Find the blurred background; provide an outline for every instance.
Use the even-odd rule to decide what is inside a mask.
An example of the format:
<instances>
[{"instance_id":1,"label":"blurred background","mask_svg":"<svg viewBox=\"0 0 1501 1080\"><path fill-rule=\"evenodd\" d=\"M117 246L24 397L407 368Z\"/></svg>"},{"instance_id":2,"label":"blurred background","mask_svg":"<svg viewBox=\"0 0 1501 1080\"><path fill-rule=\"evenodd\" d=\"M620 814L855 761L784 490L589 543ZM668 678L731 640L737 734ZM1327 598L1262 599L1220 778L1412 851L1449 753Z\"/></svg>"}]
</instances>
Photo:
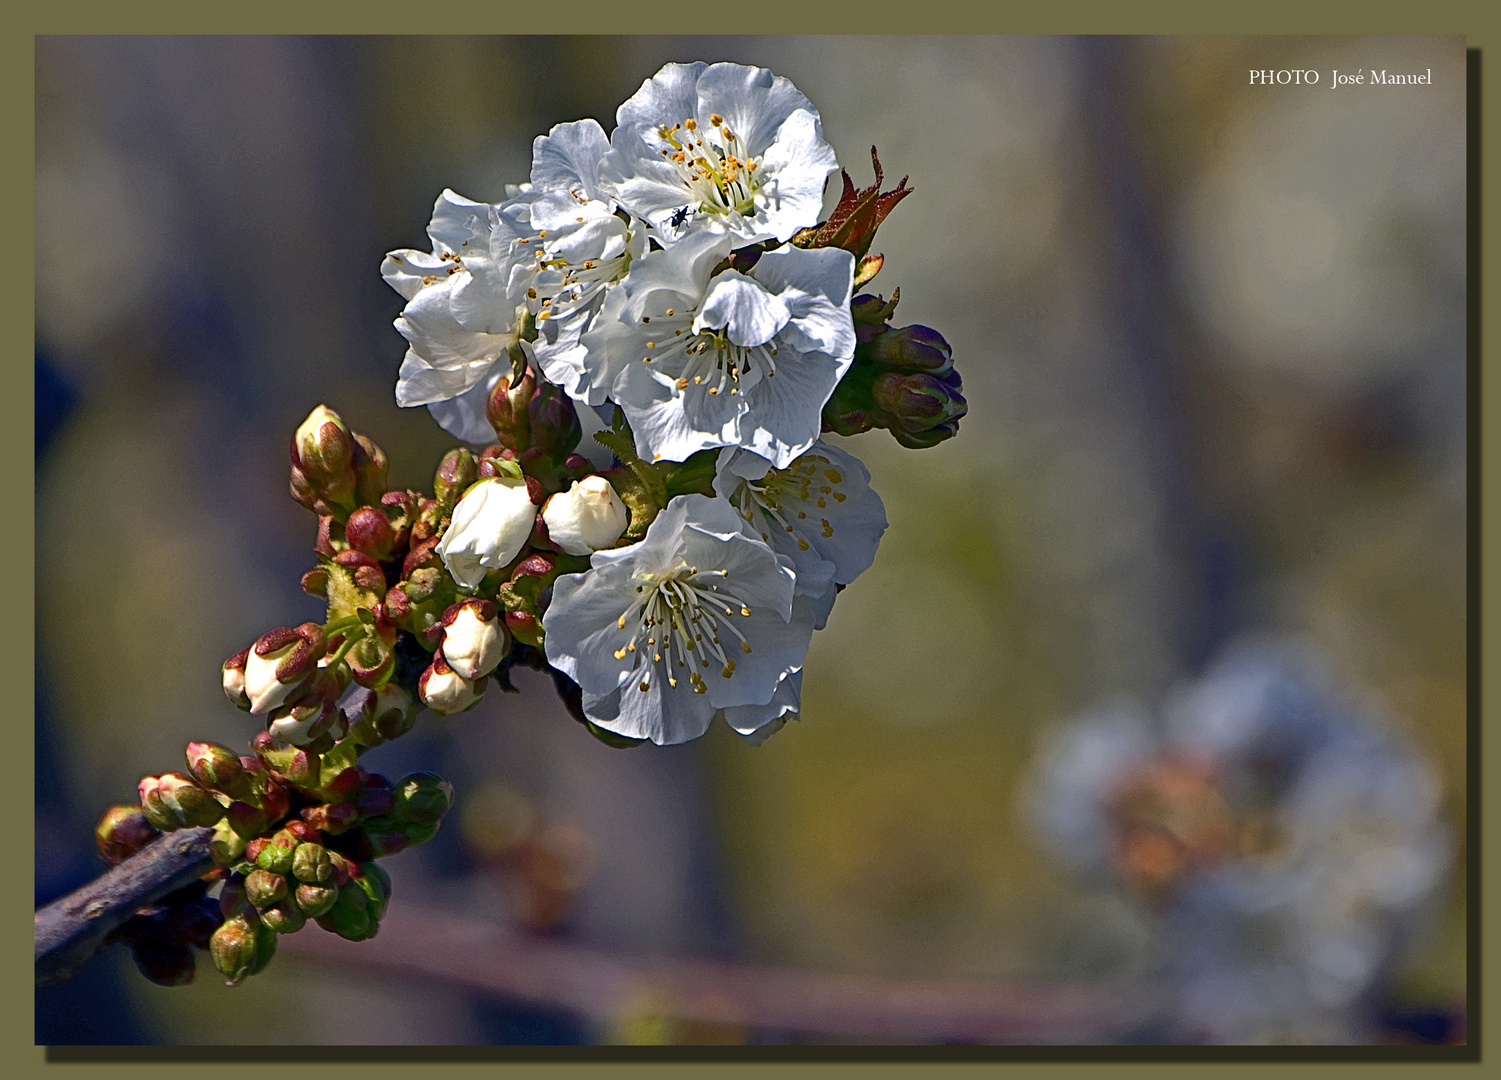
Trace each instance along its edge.
<instances>
[{"instance_id":1,"label":"blurred background","mask_svg":"<svg viewBox=\"0 0 1501 1080\"><path fill-rule=\"evenodd\" d=\"M939 1041L1153 1042L1182 1038L1161 1015L1121 1016L1118 995L1173 970L1172 939L1119 882L1085 880L1021 803L1042 746L1098 702L1126 694L1152 711L1245 632L1296 636L1362 723L1424 764L1452 858L1371 988L1358 1038L1384 1042L1462 1040L1465 979L1466 477L1465 50L1460 38L38 38L36 44L36 903L49 901L101 872L90 829L105 805L132 800L139 777L177 767L190 738L243 747L257 727L223 699L218 665L269 628L322 617L297 580L313 563L314 519L286 493L289 434L313 406L326 402L388 452L392 487L425 487L450 440L424 412L394 406L400 300L377 273L385 250L427 246L424 230L441 189L493 202L528 175L532 137L587 115L612 128L615 108L666 61L725 60L770 67L813 100L842 165L864 187L875 143L891 186L906 173L916 189L880 230L878 293L903 290L895 324L924 323L949 339L971 408L955 440L914 453L877 430L842 443L867 463L891 523L874 566L845 592L807 659L803 719L754 749L722 727L684 747L610 750L571 721L540 675L456 718L431 717L368 763L392 776L427 767L452 779L460 801L438 839L392 858L392 922L379 940L352 946L312 928L287 940L269 971L229 990L204 960L191 987L148 984L118 948L37 997L37 1043L491 1043L920 1041L923 1030L850 1014L808 1030L737 1001L710 1010L683 999L661 962L793 980L858 980L874 994L919 982L940 995L992 988L1011 1019L930 1036ZM361 950L455 920L536 949L526 979L447 979L440 942L427 973L355 961ZM1432 85L1335 89L1332 70L1432 71ZM1317 69L1318 86L1248 86L1250 69ZM338 1025L307 1028L285 1011L292 990ZM1076 1013L1054 1008L1059 990L1080 994Z\"/></svg>"}]
</instances>

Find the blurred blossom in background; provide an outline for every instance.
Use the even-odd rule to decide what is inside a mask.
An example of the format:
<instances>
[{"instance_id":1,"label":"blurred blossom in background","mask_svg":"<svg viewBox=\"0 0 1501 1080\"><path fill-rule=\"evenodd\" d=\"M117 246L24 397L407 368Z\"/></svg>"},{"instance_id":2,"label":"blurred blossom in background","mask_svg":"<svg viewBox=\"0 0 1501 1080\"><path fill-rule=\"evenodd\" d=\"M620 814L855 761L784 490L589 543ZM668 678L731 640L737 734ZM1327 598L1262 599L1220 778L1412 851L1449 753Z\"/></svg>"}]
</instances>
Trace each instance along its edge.
<instances>
[{"instance_id":1,"label":"blurred blossom in background","mask_svg":"<svg viewBox=\"0 0 1501 1080\"><path fill-rule=\"evenodd\" d=\"M450 440L423 410L397 410L392 390L405 343L391 325L401 305L377 272L385 251L419 244L440 190L493 202L528 175L533 137L589 115L611 128L615 108L666 61L724 60L770 67L813 100L842 166L868 185L870 148L917 189L881 227L879 293L903 289L897 321L935 326L950 341L971 408L957 439L912 453L877 431L839 442L866 462L891 520L873 567L844 593L807 659L802 720L754 749L722 729L686 746L610 750L570 720L541 675L459 717L424 716L413 734L369 757L376 771L436 769L455 783L458 811L433 843L390 859L394 911L462 913L514 934L630 957L692 957L884 978L970 980L1021 988L1140 979L1171 989L1134 1041L1451 1041L1464 1035L1467 602L1465 52L1460 38L38 38L36 45L37 613L36 900L43 903L100 872L89 832L99 812L179 760L189 738L242 746L254 732L223 700L218 665L268 627L319 617L297 580L312 563L312 518L287 495L287 439L310 408L324 401L387 450L393 487L425 485ZM330 1037L287 1028L287 994L324 1001L344 1043L820 1042L818 1033L676 1023L653 985L628 986L594 1013L301 959L288 947L264 974L230 990L208 968L186 989L149 985L116 949L37 997L37 1042L294 1043ZM1432 71L1432 85L1329 89L1331 70ZM1249 70L1318 69L1319 86L1249 86Z\"/></svg>"}]
</instances>

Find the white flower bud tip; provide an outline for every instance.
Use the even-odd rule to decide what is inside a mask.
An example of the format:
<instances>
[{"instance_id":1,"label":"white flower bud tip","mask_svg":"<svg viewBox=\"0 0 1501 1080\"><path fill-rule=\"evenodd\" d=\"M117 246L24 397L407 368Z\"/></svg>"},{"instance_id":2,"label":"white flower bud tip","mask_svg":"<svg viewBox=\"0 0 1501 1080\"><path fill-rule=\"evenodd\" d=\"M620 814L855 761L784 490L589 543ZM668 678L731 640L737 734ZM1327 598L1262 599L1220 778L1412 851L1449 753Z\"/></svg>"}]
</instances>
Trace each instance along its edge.
<instances>
[{"instance_id":1,"label":"white flower bud tip","mask_svg":"<svg viewBox=\"0 0 1501 1080\"><path fill-rule=\"evenodd\" d=\"M503 623L492 608L489 620L482 617L480 604L473 600L459 605L451 620L445 624L442 648L443 656L451 669L462 678L472 681L488 674L497 666L507 651L509 644Z\"/></svg>"},{"instance_id":2,"label":"white flower bud tip","mask_svg":"<svg viewBox=\"0 0 1501 1080\"><path fill-rule=\"evenodd\" d=\"M501 569L514 559L529 538L535 521L536 509L524 480L498 476L481 480L470 487L455 506L449 527L436 549L455 581L463 588L473 589L479 586L487 569Z\"/></svg>"},{"instance_id":3,"label":"white flower bud tip","mask_svg":"<svg viewBox=\"0 0 1501 1080\"><path fill-rule=\"evenodd\" d=\"M463 711L475 705L483 694L484 681L476 682L464 679L439 658L424 672L419 681L419 695L426 706L434 712L445 715Z\"/></svg>"},{"instance_id":4,"label":"white flower bud tip","mask_svg":"<svg viewBox=\"0 0 1501 1080\"><path fill-rule=\"evenodd\" d=\"M253 715L268 712L284 704L301 684L301 679L288 683L279 682L276 673L278 664L296 648L299 642L293 642L260 657L253 648L247 656L243 675L243 688L251 703L250 711ZM229 690L230 672L226 670L225 675L226 690Z\"/></svg>"},{"instance_id":5,"label":"white flower bud tip","mask_svg":"<svg viewBox=\"0 0 1501 1080\"><path fill-rule=\"evenodd\" d=\"M580 556L613 546L626 529L629 518L627 509L610 483L603 476L592 475L573 483L567 492L556 494L547 501L542 513L551 541L561 550L570 555Z\"/></svg>"}]
</instances>

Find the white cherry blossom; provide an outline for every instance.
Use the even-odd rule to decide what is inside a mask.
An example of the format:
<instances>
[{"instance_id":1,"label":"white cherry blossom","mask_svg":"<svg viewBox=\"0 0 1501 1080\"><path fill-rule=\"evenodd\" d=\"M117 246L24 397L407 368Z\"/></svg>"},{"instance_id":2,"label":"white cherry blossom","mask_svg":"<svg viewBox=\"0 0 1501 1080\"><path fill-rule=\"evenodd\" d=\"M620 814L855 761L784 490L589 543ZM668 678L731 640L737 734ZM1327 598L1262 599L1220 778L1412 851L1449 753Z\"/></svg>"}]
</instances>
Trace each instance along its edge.
<instances>
[{"instance_id":1,"label":"white cherry blossom","mask_svg":"<svg viewBox=\"0 0 1501 1080\"><path fill-rule=\"evenodd\" d=\"M832 584L847 585L871 565L887 523L883 502L869 485L869 472L861 462L841 449L820 440L785 469L773 469L767 460L744 450L727 450L720 453L714 487L742 515L746 528L792 562L797 576L797 592L802 595L820 595Z\"/></svg>"},{"instance_id":2,"label":"white cherry blossom","mask_svg":"<svg viewBox=\"0 0 1501 1080\"><path fill-rule=\"evenodd\" d=\"M719 446L744 446L783 469L818 438L822 408L853 359L855 339L849 308L854 258L844 250L785 247L763 254L744 271L719 266L730 252L729 237L700 232L642 258L605 304L592 328L583 337L591 396L605 392L622 407L635 433L638 450L646 460L683 460L696 451Z\"/></svg>"},{"instance_id":3,"label":"white cherry blossom","mask_svg":"<svg viewBox=\"0 0 1501 1080\"><path fill-rule=\"evenodd\" d=\"M701 736L717 712L738 709L736 727L755 731L796 707L779 688L787 677L800 671L811 636L816 605L807 601L794 604L794 574L787 561L741 531L737 515L725 501L694 494L672 499L637 544L593 554L590 572L559 577L543 620L545 652L551 664L579 683L588 719L609 731L662 744L677 743Z\"/></svg>"},{"instance_id":4,"label":"white cherry blossom","mask_svg":"<svg viewBox=\"0 0 1501 1080\"><path fill-rule=\"evenodd\" d=\"M738 246L766 239L786 241L797 231L818 222L827 178L839 168L832 148L824 141L818 111L790 81L765 69L734 64L667 64L617 110L617 126L601 168L622 205L649 222L668 243L699 228L728 233Z\"/></svg>"},{"instance_id":5,"label":"white cherry blossom","mask_svg":"<svg viewBox=\"0 0 1501 1080\"><path fill-rule=\"evenodd\" d=\"M390 252L381 266L383 278L408 301L395 325L409 343L396 386L397 403L404 407L426 405L443 428L470 442L487 442L494 436L484 417L485 399L496 378L510 367L506 349L518 341L529 288L536 273L535 257L517 241L529 236L528 203L516 199L500 206L474 202L445 189L437 201L428 231L433 247L431 254L409 249Z\"/></svg>"},{"instance_id":6,"label":"white cherry blossom","mask_svg":"<svg viewBox=\"0 0 1501 1080\"><path fill-rule=\"evenodd\" d=\"M592 475L573 483L568 490L552 495L543 506L542 515L550 540L566 554L582 556L613 545L624 532L629 522L628 510L611 484L602 476Z\"/></svg>"}]
</instances>

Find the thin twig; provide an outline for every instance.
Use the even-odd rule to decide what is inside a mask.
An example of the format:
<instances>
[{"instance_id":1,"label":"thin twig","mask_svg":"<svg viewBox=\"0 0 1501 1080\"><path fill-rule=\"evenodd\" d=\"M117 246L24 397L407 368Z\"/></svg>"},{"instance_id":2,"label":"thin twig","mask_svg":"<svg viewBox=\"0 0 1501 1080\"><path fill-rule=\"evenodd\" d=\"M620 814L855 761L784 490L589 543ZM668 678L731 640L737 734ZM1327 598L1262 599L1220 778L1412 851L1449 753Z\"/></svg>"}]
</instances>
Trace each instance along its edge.
<instances>
[{"instance_id":1,"label":"thin twig","mask_svg":"<svg viewBox=\"0 0 1501 1080\"><path fill-rule=\"evenodd\" d=\"M213 867L207 846L214 833L212 828L190 828L167 833L78 890L36 911L34 918L36 985L66 980L98 950L111 932L125 922L137 910L191 883Z\"/></svg>"},{"instance_id":2,"label":"thin twig","mask_svg":"<svg viewBox=\"0 0 1501 1080\"><path fill-rule=\"evenodd\" d=\"M383 920L379 937L354 944L325 933L300 933L283 940L278 961L297 959L366 971L391 980L412 978L572 1011L604 1024L620 1019L635 1009L651 1009L680 1020L774 1031L821 1038L904 1043L1093 1043L1113 1041L1151 1019L1155 996L1146 985L1007 984L975 980L903 979L794 970L700 959L626 956L518 933L500 924L397 903Z\"/></svg>"}]
</instances>

